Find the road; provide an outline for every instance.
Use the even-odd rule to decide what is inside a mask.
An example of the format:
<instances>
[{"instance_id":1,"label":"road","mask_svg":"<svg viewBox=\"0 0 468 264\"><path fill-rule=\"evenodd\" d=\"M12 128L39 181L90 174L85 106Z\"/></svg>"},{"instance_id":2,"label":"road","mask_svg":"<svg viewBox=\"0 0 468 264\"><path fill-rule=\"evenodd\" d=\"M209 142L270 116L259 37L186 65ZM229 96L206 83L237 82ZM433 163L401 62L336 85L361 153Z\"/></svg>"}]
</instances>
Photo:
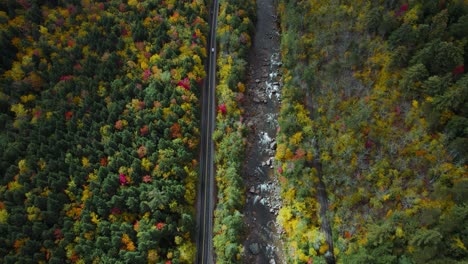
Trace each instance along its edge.
<instances>
[{"instance_id":1,"label":"road","mask_svg":"<svg viewBox=\"0 0 468 264\"><path fill-rule=\"evenodd\" d=\"M201 264L210 264L214 263L212 250L213 246L212 238L213 234L212 230L213 224L214 194L214 170L213 166L214 146L212 136L215 124L215 97L216 75L216 28L219 4L217 0L214 0L211 9L210 33L208 51L208 62L207 73L205 81L205 88L202 94L201 140L200 161L200 180L198 196L197 225L198 229L197 238L197 252L196 263Z\"/></svg>"}]
</instances>

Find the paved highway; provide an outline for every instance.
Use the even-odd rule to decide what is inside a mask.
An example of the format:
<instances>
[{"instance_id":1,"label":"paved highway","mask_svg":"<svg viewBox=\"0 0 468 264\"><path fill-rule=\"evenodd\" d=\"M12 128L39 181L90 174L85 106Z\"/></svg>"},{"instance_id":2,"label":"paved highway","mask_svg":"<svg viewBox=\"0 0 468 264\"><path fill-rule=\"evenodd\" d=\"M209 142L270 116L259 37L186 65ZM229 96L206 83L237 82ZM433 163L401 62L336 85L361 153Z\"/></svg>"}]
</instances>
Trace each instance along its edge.
<instances>
[{"instance_id":1,"label":"paved highway","mask_svg":"<svg viewBox=\"0 0 468 264\"><path fill-rule=\"evenodd\" d=\"M200 180L198 196L197 225L198 229L197 238L197 252L196 263L201 264L210 264L214 263L212 250L213 246L212 237L214 198L214 172L213 165L214 145L212 140L212 136L215 124L215 97L216 75L216 28L218 12L218 1L214 0L211 9L210 33L208 51L208 62L207 75L205 81L205 85L202 97L201 137L200 168L201 176Z\"/></svg>"}]
</instances>

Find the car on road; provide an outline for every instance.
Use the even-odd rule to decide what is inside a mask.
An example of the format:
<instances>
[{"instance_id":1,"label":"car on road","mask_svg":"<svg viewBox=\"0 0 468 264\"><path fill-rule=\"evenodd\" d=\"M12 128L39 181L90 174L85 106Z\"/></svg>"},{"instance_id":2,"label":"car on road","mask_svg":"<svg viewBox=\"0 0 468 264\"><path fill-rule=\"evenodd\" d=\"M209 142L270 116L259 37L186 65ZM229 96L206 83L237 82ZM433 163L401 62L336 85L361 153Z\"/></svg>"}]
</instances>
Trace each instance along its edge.
<instances>
[{"instance_id":1,"label":"car on road","mask_svg":"<svg viewBox=\"0 0 468 264\"><path fill-rule=\"evenodd\" d=\"M211 52L214 53L214 48L211 48Z\"/></svg>"}]
</instances>

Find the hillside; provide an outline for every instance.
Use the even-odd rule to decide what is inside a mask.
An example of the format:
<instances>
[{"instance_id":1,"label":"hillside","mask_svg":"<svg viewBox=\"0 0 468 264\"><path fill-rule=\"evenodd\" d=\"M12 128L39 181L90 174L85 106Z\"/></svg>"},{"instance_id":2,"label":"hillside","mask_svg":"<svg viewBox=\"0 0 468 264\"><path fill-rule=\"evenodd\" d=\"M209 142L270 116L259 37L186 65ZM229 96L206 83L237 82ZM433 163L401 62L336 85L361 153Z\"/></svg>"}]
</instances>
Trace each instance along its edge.
<instances>
[{"instance_id":1,"label":"hillside","mask_svg":"<svg viewBox=\"0 0 468 264\"><path fill-rule=\"evenodd\" d=\"M464 1L295 1L282 0L279 5L282 33L282 54L284 69L283 101L279 120L280 126L276 156L278 177L283 187L282 197L284 206L280 211L278 220L284 227L288 249L286 253L291 263L334 263L334 258L339 263L464 263L468 260L468 231L466 224L468 219L467 130L467 116L468 76L464 68L468 61L467 42L468 4ZM332 226L328 233L326 224Z\"/></svg>"},{"instance_id":2,"label":"hillside","mask_svg":"<svg viewBox=\"0 0 468 264\"><path fill-rule=\"evenodd\" d=\"M277 204L265 213L276 219L285 247L268 247L269 253L286 258L286 263L319 263L444 264L468 262L468 107L468 76L465 69L468 62L468 2L464 0L421 1L367 0L348 1L314 0L302 1L276 0L278 16L269 13L268 28L280 27L279 35L265 27L264 36L254 36L256 22L257 2L249 0L235 1L220 0L217 33L216 127L213 133L216 191L213 225L213 246L217 263L239 263L246 260L263 259L259 254L271 240L260 232L245 233L250 229L266 230L261 214L249 210L249 204L274 200ZM117 1L113 0L4 0L0 5L0 263L193 263L195 255L195 200L199 177L200 99L204 77L210 1L144 0ZM259 156L251 157L252 163L242 160L257 139L262 127L269 127L268 163ZM281 189L281 198L254 185L243 186L257 172L275 171L263 179L276 190ZM262 86L274 80L277 96L274 103L267 101ZM280 63L271 53L278 37L281 41ZM257 37L276 41L268 47L254 41ZM261 119L267 106L273 113ZM263 161L265 168L248 168ZM276 105L281 104L276 124Z\"/></svg>"},{"instance_id":3,"label":"hillside","mask_svg":"<svg viewBox=\"0 0 468 264\"><path fill-rule=\"evenodd\" d=\"M195 231L194 206L198 173L199 109L198 100L203 79L208 12L203 1L91 1L8 0L0 2L0 90L0 244L1 263L93 263L192 263L196 248L192 240Z\"/></svg>"}]
</instances>

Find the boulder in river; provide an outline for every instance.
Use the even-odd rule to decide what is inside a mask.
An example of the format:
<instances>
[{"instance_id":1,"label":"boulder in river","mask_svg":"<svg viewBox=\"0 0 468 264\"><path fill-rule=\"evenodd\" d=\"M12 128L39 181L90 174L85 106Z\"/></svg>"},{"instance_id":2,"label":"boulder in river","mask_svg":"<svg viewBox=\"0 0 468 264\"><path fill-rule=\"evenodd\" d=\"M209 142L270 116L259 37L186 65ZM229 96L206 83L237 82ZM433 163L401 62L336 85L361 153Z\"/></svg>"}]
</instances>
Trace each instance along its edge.
<instances>
[{"instance_id":1,"label":"boulder in river","mask_svg":"<svg viewBox=\"0 0 468 264\"><path fill-rule=\"evenodd\" d=\"M252 254L255 255L259 254L260 250L259 245L258 243L253 243L249 245L249 249Z\"/></svg>"}]
</instances>

